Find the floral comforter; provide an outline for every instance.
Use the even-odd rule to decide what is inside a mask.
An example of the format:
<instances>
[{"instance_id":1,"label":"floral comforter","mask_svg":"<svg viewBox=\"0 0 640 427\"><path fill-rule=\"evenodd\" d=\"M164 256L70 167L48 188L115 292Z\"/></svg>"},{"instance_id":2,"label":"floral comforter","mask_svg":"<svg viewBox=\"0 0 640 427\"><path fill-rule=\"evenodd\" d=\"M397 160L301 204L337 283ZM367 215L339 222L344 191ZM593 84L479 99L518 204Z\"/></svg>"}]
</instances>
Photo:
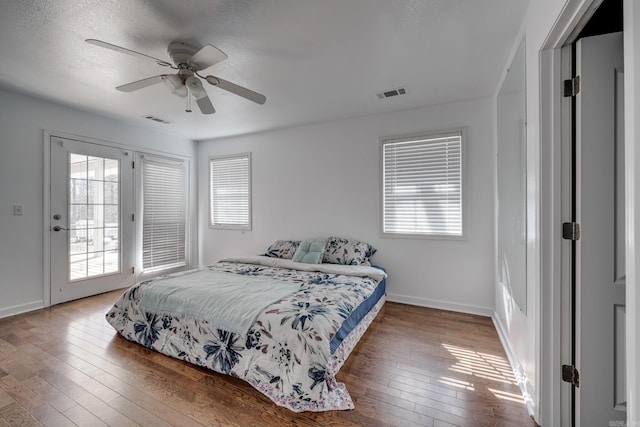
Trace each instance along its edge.
<instances>
[{"instance_id":1,"label":"floral comforter","mask_svg":"<svg viewBox=\"0 0 640 427\"><path fill-rule=\"evenodd\" d=\"M140 290L167 276L146 280L128 289L106 315L107 321L125 338L170 356L245 380L276 403L297 412L353 409L353 403L344 385L336 381L335 376L345 360L375 317L384 302L384 296L349 334L331 355L329 343L346 318L373 293L385 275L381 270L370 267L319 264L315 267L290 261L264 257L249 257L244 259L224 260L205 268L217 271L246 275L264 276L301 284L297 291L270 305L260 313L246 334L232 333L217 327L206 320L189 316L145 311L140 308ZM188 272L168 275L174 279Z\"/></svg>"}]
</instances>

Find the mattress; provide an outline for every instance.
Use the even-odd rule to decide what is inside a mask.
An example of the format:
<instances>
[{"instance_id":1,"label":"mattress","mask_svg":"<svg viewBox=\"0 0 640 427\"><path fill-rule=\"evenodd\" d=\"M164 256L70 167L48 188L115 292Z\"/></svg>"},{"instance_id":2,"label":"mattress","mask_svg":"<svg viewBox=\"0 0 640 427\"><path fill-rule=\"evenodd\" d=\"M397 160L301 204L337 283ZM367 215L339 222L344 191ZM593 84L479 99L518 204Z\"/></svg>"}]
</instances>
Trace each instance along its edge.
<instances>
[{"instance_id":1,"label":"mattress","mask_svg":"<svg viewBox=\"0 0 640 427\"><path fill-rule=\"evenodd\" d=\"M354 407L345 385L337 382L335 375L384 304L385 272L373 267L324 264L313 265L266 257L247 257L224 260L199 270L197 275L192 270L143 281L126 290L106 315L108 322L125 338L167 355L245 380L277 404L297 412L350 409ZM230 331L219 326L225 322L216 319L217 308L205 311L185 310L183 314L170 306L145 303L145 294L165 281L188 289L190 280L198 276L199 292L203 292L202 279L208 272L215 276L231 274L257 280L246 280L249 286L268 286L264 279L272 279L279 283L294 284L291 291L280 294L272 299L260 297L265 306L258 310L248 329ZM266 296L272 292L261 289Z\"/></svg>"}]
</instances>

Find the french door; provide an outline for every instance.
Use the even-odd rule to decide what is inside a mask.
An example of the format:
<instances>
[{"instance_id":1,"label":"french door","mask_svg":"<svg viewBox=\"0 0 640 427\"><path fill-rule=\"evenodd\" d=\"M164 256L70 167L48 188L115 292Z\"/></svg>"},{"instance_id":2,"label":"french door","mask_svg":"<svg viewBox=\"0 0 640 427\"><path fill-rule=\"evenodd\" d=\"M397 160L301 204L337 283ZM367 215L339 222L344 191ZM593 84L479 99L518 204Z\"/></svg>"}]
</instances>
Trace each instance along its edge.
<instances>
[{"instance_id":1,"label":"french door","mask_svg":"<svg viewBox=\"0 0 640 427\"><path fill-rule=\"evenodd\" d=\"M135 241L132 151L86 142L52 136L50 140L50 259L51 305L129 286L135 282Z\"/></svg>"}]
</instances>

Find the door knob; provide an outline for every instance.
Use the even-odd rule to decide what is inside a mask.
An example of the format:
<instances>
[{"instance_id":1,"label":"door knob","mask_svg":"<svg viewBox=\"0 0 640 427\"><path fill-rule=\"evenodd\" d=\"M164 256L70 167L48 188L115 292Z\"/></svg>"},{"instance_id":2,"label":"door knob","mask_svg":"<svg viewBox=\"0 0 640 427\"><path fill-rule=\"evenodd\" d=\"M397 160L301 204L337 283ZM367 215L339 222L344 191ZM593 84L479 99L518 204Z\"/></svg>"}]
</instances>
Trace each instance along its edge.
<instances>
[{"instance_id":1,"label":"door knob","mask_svg":"<svg viewBox=\"0 0 640 427\"><path fill-rule=\"evenodd\" d=\"M52 228L52 230L57 232L62 230L67 231L67 229L57 225Z\"/></svg>"}]
</instances>

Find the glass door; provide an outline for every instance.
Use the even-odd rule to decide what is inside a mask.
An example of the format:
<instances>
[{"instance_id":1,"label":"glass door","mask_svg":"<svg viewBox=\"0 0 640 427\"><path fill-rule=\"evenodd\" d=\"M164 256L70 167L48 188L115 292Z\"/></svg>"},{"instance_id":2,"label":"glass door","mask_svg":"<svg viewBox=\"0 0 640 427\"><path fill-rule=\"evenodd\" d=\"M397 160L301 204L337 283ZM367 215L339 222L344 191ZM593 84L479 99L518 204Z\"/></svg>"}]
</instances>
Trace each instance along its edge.
<instances>
[{"instance_id":1,"label":"glass door","mask_svg":"<svg viewBox=\"0 0 640 427\"><path fill-rule=\"evenodd\" d=\"M74 140L51 137L51 187L50 191L51 211L50 225L51 235L51 303L55 304L129 286L135 282L134 265L135 230L134 225L132 151Z\"/></svg>"}]
</instances>

